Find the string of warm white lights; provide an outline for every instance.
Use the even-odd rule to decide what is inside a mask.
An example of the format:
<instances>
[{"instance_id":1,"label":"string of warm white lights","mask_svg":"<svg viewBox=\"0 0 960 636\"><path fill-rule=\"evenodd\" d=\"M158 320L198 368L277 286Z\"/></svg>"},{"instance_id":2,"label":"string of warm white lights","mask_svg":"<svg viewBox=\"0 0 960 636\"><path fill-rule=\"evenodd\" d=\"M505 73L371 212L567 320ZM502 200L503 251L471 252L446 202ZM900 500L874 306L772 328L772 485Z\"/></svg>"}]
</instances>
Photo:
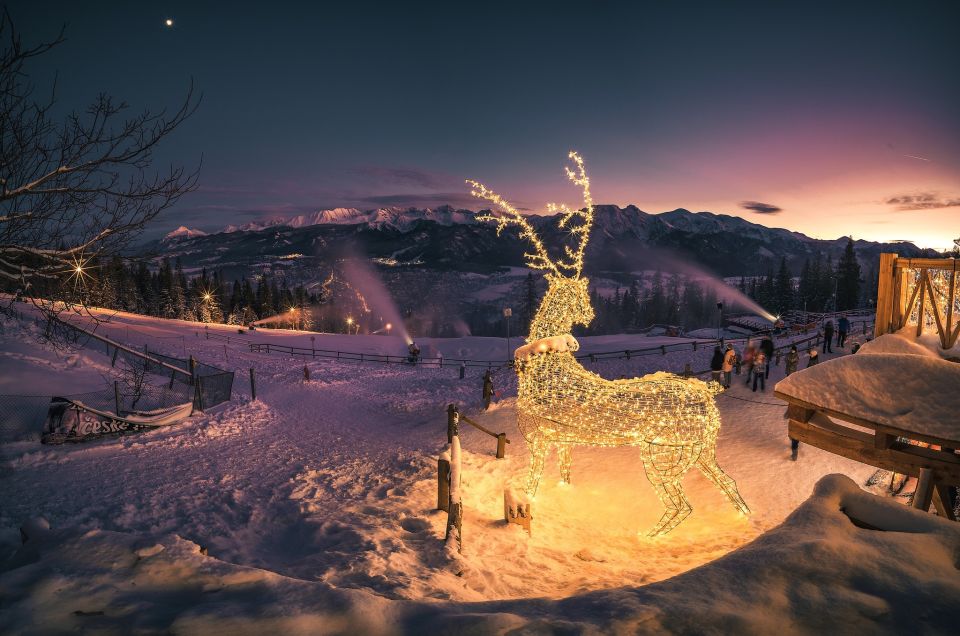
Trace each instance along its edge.
<instances>
[{"instance_id":1,"label":"string of warm white lights","mask_svg":"<svg viewBox=\"0 0 960 636\"><path fill-rule=\"evenodd\" d=\"M482 184L470 180L473 195L496 204L506 215L478 215L478 219L496 222L498 235L508 225L520 227L520 236L533 244L534 253L526 255L530 267L547 271L548 290L531 323L527 344L517 349L515 354L518 377L517 421L532 454L526 484L527 495L535 495L549 450L556 447L562 480L570 482L573 446L637 446L649 480L666 510L649 536L667 533L678 525L692 510L683 493L682 478L694 465L710 479L743 514L749 512L733 481L717 464L715 450L721 420L713 397L722 389L718 384L662 372L629 380L607 380L585 369L573 356L580 346L571 333L574 324L587 325L595 318L589 297L588 279L581 276L585 251L594 219L590 182L582 158L575 152L569 153L576 170L566 169L568 178L583 189L585 207L581 211L550 203L548 209L560 216L559 225L565 228L577 217L583 222L568 229L579 241L575 250L565 245L566 260L553 261L530 223L506 200ZM561 270L573 273L565 277Z\"/></svg>"}]
</instances>

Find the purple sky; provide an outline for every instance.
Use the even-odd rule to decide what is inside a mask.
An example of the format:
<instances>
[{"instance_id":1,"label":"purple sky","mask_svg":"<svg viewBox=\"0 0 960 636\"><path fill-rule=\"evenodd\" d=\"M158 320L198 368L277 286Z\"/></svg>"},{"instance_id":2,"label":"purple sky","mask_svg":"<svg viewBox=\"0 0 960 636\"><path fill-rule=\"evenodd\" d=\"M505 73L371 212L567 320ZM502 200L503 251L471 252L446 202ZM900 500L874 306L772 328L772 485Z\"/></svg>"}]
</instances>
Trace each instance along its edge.
<instances>
[{"instance_id":1,"label":"purple sky","mask_svg":"<svg viewBox=\"0 0 960 636\"><path fill-rule=\"evenodd\" d=\"M390 205L473 207L462 179L478 178L524 207L540 211L545 201L579 202L561 173L567 150L576 148L588 160L597 203L633 204L650 213L683 208L731 214L823 238L908 239L925 246L946 247L960 234L960 53L959 3L722 3L618 6L614 3L487 3L470 5L370 3L331 8L322 3L56 3L15 3L10 10L27 39L50 38L66 20L68 41L35 63L31 71L41 87L57 72L60 103L79 108L101 89L128 100L134 108L175 105L192 77L204 98L199 112L161 150L159 160L195 165L202 158L201 188L158 221L155 233L181 225L205 229L339 206L367 208Z\"/></svg>"}]
</instances>

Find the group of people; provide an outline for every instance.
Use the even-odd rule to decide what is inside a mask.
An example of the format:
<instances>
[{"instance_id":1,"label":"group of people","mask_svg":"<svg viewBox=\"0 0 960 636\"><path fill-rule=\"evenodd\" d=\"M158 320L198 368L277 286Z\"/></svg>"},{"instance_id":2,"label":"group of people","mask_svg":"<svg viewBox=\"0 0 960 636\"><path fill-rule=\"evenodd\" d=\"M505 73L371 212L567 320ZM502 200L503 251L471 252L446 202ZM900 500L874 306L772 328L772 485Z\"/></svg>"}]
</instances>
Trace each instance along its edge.
<instances>
[{"instance_id":1,"label":"group of people","mask_svg":"<svg viewBox=\"0 0 960 636\"><path fill-rule=\"evenodd\" d=\"M832 346L835 332L836 334L836 344L839 348L843 348L850 328L850 323L846 316L841 315L837 322L836 329L834 326L832 320L827 320L824 325L823 330L824 339L822 353L832 353Z\"/></svg>"},{"instance_id":2,"label":"group of people","mask_svg":"<svg viewBox=\"0 0 960 636\"><path fill-rule=\"evenodd\" d=\"M765 382L769 377L770 369L774 355L774 343L770 337L763 337L758 344L751 340L747 341L742 355L734 349L733 345L728 343L723 351L720 346L715 347L711 363L712 380L719 383L725 388L730 388L734 371L738 376L742 374L743 367L746 367L746 386L752 385L752 391L756 392L759 385L761 392L765 392ZM800 362L800 355L796 345L792 345L784 358L785 375L788 376L797 370ZM808 352L807 368L819 363L819 356L816 348L811 348ZM779 355L775 361L779 364Z\"/></svg>"}]
</instances>

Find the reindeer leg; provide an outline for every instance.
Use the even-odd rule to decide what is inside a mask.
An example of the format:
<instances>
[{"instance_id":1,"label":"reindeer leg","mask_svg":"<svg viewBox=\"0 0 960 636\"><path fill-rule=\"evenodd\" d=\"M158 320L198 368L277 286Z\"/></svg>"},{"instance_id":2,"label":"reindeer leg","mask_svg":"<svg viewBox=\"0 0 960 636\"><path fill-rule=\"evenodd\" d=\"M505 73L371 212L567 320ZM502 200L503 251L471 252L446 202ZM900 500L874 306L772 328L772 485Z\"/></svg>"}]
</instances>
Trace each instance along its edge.
<instances>
[{"instance_id":1,"label":"reindeer leg","mask_svg":"<svg viewBox=\"0 0 960 636\"><path fill-rule=\"evenodd\" d=\"M652 537L668 533L678 525L692 512L692 508L686 499L682 487L682 478L692 466L698 453L694 452L700 450L687 446L669 446L645 443L639 447L646 474L656 493L666 509L659 522L646 535Z\"/></svg>"},{"instance_id":2,"label":"reindeer leg","mask_svg":"<svg viewBox=\"0 0 960 636\"><path fill-rule=\"evenodd\" d=\"M542 436L538 435L532 437L527 440L531 458L525 489L527 496L531 497L535 496L544 467L546 455L549 448Z\"/></svg>"},{"instance_id":3,"label":"reindeer leg","mask_svg":"<svg viewBox=\"0 0 960 636\"><path fill-rule=\"evenodd\" d=\"M697 461L697 466L705 476L717 486L740 512L744 514L751 514L749 509L739 493L735 481L724 472L719 466L716 459L715 440L713 444L709 444L703 451Z\"/></svg>"},{"instance_id":4,"label":"reindeer leg","mask_svg":"<svg viewBox=\"0 0 960 636\"><path fill-rule=\"evenodd\" d=\"M571 483L572 449L570 445L564 444L558 444L557 448L559 469L562 481L567 484Z\"/></svg>"}]
</instances>

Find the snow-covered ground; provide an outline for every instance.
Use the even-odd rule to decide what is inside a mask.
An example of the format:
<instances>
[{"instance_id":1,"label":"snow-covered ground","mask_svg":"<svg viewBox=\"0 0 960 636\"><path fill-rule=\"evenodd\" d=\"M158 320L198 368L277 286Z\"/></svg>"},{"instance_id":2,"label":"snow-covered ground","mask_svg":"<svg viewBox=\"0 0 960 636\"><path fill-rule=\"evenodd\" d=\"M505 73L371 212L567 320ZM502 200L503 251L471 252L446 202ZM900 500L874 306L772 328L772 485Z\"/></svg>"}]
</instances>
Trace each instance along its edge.
<instances>
[{"instance_id":1,"label":"snow-covered ground","mask_svg":"<svg viewBox=\"0 0 960 636\"><path fill-rule=\"evenodd\" d=\"M741 517L706 479L692 472L684 483L695 512L673 533L653 541L642 536L662 513L634 449L576 449L572 486L561 486L555 462L550 462L533 508L533 534L503 522L503 488L523 479L529 454L515 424L515 380L508 369L494 375L503 398L488 412L479 411L480 368L460 380L456 369L358 364L250 353L246 341L311 346L309 334L263 330L239 336L235 328L210 327L237 340L206 339L201 325L117 314L97 330L121 340L236 370L235 401L176 427L74 446L42 447L33 440L0 445L0 559L13 554L20 544L18 528L30 518L44 516L53 531L40 532L0 568L0 631L99 629L117 631L340 633L414 631L499 633L520 626L532 631L811 631L843 619L868 631L909 625L907 606L923 608L923 620L934 629L960 608L960 582L955 563L960 533L952 524L858 491L875 469L804 446L799 461L791 462L782 405L771 393L781 369L773 370L765 393L748 391L741 381L717 399L723 419L718 462L736 481L753 514ZM436 456L444 449L448 402L511 440L505 460L494 459L495 440L467 426L463 432L464 554L451 564L441 545L446 515L436 512ZM70 365L68 355L31 345L31 355L1 357L4 375L80 367L94 383L101 371L94 365ZM696 351L591 364L608 378L680 368ZM447 358L502 359L503 338L463 338L420 342ZM399 354L405 347L398 337L315 335L315 348ZM639 349L651 340L634 335L583 339L584 350ZM879 532L856 527L840 508L874 525L894 523L910 532ZM0 348L13 351L24 338L6 322ZM256 368L258 401L250 401L246 370ZM805 503L822 476L843 473L820 484L817 496ZM31 393L45 392L40 378Z\"/></svg>"}]
</instances>

